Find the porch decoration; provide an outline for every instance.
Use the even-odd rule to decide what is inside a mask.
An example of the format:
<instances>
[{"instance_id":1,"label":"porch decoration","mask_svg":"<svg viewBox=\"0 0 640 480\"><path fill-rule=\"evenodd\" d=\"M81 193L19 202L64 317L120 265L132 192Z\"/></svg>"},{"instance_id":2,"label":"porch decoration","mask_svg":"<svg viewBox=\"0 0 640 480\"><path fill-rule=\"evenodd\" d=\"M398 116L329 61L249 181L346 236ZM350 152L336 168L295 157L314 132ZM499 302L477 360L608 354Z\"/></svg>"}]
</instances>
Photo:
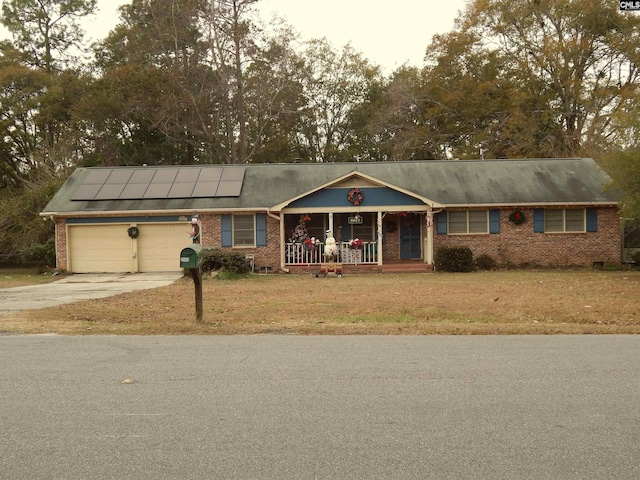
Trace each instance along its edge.
<instances>
[{"instance_id":1,"label":"porch decoration","mask_svg":"<svg viewBox=\"0 0 640 480\"><path fill-rule=\"evenodd\" d=\"M138 227L129 227L127 231L130 238L135 239L139 237L139 231Z\"/></svg>"},{"instance_id":2,"label":"porch decoration","mask_svg":"<svg viewBox=\"0 0 640 480\"><path fill-rule=\"evenodd\" d=\"M349 242L349 247L353 249L359 249L363 248L363 241L358 238L355 238Z\"/></svg>"},{"instance_id":3,"label":"porch decoration","mask_svg":"<svg viewBox=\"0 0 640 480\"><path fill-rule=\"evenodd\" d=\"M289 241L292 243L302 243L309 238L308 232L304 221L301 221L295 228Z\"/></svg>"},{"instance_id":4,"label":"porch decoration","mask_svg":"<svg viewBox=\"0 0 640 480\"><path fill-rule=\"evenodd\" d=\"M357 206L357 205L361 204L364 198L364 196L362 192L359 188L353 188L348 192L347 197L348 201Z\"/></svg>"},{"instance_id":5,"label":"porch decoration","mask_svg":"<svg viewBox=\"0 0 640 480\"><path fill-rule=\"evenodd\" d=\"M524 213L520 210L516 210L509 215L509 220L516 225L520 225L526 221L526 217Z\"/></svg>"},{"instance_id":6,"label":"porch decoration","mask_svg":"<svg viewBox=\"0 0 640 480\"><path fill-rule=\"evenodd\" d=\"M307 238L303 241L303 245L306 251L314 251L317 247L317 243L318 243L315 237L309 237L311 238Z\"/></svg>"},{"instance_id":7,"label":"porch decoration","mask_svg":"<svg viewBox=\"0 0 640 480\"><path fill-rule=\"evenodd\" d=\"M330 229L326 231L326 236L324 253L325 257L326 257L332 261L338 254L339 250L335 239Z\"/></svg>"}]
</instances>

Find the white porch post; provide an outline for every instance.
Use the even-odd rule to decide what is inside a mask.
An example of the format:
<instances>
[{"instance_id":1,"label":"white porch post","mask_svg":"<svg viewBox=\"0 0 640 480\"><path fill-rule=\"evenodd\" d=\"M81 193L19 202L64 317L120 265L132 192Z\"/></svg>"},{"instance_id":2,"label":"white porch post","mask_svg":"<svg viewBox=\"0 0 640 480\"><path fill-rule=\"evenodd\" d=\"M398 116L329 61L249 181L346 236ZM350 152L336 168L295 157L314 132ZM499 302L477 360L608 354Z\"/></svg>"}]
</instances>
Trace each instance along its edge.
<instances>
[{"instance_id":1,"label":"white porch post","mask_svg":"<svg viewBox=\"0 0 640 480\"><path fill-rule=\"evenodd\" d=\"M277 218L279 220L280 240L280 263L282 271L288 272L289 270L285 267L286 263L286 243L287 241L286 236L284 214L281 212L279 218L273 215L273 218Z\"/></svg>"},{"instance_id":2,"label":"white porch post","mask_svg":"<svg viewBox=\"0 0 640 480\"><path fill-rule=\"evenodd\" d=\"M427 232L425 250L426 253L425 258L425 263L429 264L433 264L433 213L432 209L428 209L426 216L426 222Z\"/></svg>"},{"instance_id":3,"label":"white porch post","mask_svg":"<svg viewBox=\"0 0 640 480\"><path fill-rule=\"evenodd\" d=\"M328 228L332 233L335 239L335 234L336 234L333 229L333 212L329 212L328 217Z\"/></svg>"},{"instance_id":4,"label":"white porch post","mask_svg":"<svg viewBox=\"0 0 640 480\"><path fill-rule=\"evenodd\" d=\"M377 264L382 266L382 255L383 233L382 226L383 216L383 212L379 211L377 213Z\"/></svg>"}]
</instances>

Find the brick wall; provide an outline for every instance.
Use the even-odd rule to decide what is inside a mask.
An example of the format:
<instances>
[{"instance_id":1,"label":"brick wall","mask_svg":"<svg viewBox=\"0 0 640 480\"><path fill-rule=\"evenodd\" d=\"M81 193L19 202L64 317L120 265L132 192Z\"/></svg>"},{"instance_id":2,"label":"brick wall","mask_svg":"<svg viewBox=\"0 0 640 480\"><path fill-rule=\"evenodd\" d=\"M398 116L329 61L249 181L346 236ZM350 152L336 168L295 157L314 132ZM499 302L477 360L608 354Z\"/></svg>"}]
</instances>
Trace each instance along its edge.
<instances>
[{"instance_id":1,"label":"brick wall","mask_svg":"<svg viewBox=\"0 0 640 480\"><path fill-rule=\"evenodd\" d=\"M598 213L598 232L567 234L533 233L533 209L523 210L528 220L521 225L516 225L509 221L508 216L513 210L502 210L500 234L466 235L440 235L434 232L434 252L441 246L468 246L476 257L481 254L488 254L500 264L554 266L590 266L595 262L601 262L618 264L621 259L621 228L617 208L599 208ZM280 270L280 252L279 221L267 215L267 247L254 248L221 248L221 214L201 214L200 218L201 222L201 241L203 246L217 247L221 250L244 254L253 254L256 268L271 267L274 272ZM56 223L56 256L57 268L66 269L68 260L66 222L64 218L57 218ZM399 229L394 232L385 234L383 248L383 262L399 261ZM388 220L397 221L395 214ZM422 231L425 236L426 231L423 225Z\"/></svg>"},{"instance_id":2,"label":"brick wall","mask_svg":"<svg viewBox=\"0 0 640 480\"><path fill-rule=\"evenodd\" d=\"M394 214L390 214L387 219L383 222L383 263L396 261L400 260L400 249L398 216ZM391 229L396 231L391 232L387 231Z\"/></svg>"},{"instance_id":3,"label":"brick wall","mask_svg":"<svg viewBox=\"0 0 640 480\"><path fill-rule=\"evenodd\" d=\"M255 269L261 269L265 267L270 267L274 272L280 270L280 251L279 228L279 221L267 215L267 226L267 247L239 247L233 248L221 246L221 233L222 215L218 214L200 214L201 226L201 242L203 246L214 247L224 251L242 254L253 254Z\"/></svg>"},{"instance_id":4,"label":"brick wall","mask_svg":"<svg viewBox=\"0 0 640 480\"><path fill-rule=\"evenodd\" d=\"M516 226L507 218L513 210L501 210L500 233L479 235L444 235L434 234L434 253L439 247L466 246L472 250L474 257L483 254L488 254L500 264L509 264L517 266L525 264L545 266L592 266L593 262L620 263L621 255L621 228L617 208L599 208L598 214L597 232L581 233L533 233L533 209L523 209L527 219L525 223Z\"/></svg>"},{"instance_id":5,"label":"brick wall","mask_svg":"<svg viewBox=\"0 0 640 480\"><path fill-rule=\"evenodd\" d=\"M64 270L68 269L67 261L68 257L67 252L67 243L66 220L65 218L57 218L55 222L55 226L56 258L56 268Z\"/></svg>"}]
</instances>

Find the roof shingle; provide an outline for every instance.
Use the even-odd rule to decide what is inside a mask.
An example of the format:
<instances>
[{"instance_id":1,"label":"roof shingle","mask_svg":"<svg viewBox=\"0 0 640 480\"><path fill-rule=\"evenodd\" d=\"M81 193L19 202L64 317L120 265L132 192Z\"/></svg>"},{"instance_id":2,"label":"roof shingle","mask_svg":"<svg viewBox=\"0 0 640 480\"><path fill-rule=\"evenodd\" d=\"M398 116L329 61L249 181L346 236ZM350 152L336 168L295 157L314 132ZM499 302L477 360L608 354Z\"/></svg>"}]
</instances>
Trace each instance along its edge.
<instances>
[{"instance_id":1,"label":"roof shingle","mask_svg":"<svg viewBox=\"0 0 640 480\"><path fill-rule=\"evenodd\" d=\"M73 200L89 175L103 177L110 170L121 174L128 170L133 173L131 179L146 169L179 169L182 175L188 175L190 169L219 170L221 165L153 167L78 168L61 188L43 211L43 215L89 212L148 211L187 211L251 209L265 209L280 205L350 174L359 172L385 185L394 186L444 206L489 205L497 206L565 204L616 204L613 193L602 190L609 179L592 158L536 159L468 161L420 161L367 163L267 164L225 165L229 175L245 173L239 196L172 198Z\"/></svg>"}]
</instances>

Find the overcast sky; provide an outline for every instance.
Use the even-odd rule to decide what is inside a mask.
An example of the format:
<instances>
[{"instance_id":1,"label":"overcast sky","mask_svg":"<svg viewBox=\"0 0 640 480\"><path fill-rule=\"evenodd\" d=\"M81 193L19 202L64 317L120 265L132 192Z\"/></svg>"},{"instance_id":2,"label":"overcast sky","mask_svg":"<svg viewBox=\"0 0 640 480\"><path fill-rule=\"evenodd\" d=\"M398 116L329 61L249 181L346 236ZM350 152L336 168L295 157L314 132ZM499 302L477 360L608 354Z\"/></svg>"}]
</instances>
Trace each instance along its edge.
<instances>
[{"instance_id":1,"label":"overcast sky","mask_svg":"<svg viewBox=\"0 0 640 480\"><path fill-rule=\"evenodd\" d=\"M468 0L408 0L400 1L378 0L260 0L257 5L264 18L268 20L275 13L283 17L301 34L303 39L327 37L335 47L339 48L350 42L353 47L371 61L382 66L388 73L404 63L421 67L425 50L434 34L447 32L451 30L459 11L463 9ZM131 2L127 0L98 0L99 14L88 23L88 35L94 40L104 38L117 22L117 7Z\"/></svg>"},{"instance_id":2,"label":"overcast sky","mask_svg":"<svg viewBox=\"0 0 640 480\"><path fill-rule=\"evenodd\" d=\"M306 38L326 37L337 47L341 47L350 42L353 47L371 61L381 65L388 70L392 70L406 62L412 65L421 66L425 50L434 34L447 32L451 30L458 12L464 8L467 0L324 0L320 1L304 0L261 0L258 4L261 12L268 18L271 13L276 12L287 19L290 24Z\"/></svg>"}]
</instances>

